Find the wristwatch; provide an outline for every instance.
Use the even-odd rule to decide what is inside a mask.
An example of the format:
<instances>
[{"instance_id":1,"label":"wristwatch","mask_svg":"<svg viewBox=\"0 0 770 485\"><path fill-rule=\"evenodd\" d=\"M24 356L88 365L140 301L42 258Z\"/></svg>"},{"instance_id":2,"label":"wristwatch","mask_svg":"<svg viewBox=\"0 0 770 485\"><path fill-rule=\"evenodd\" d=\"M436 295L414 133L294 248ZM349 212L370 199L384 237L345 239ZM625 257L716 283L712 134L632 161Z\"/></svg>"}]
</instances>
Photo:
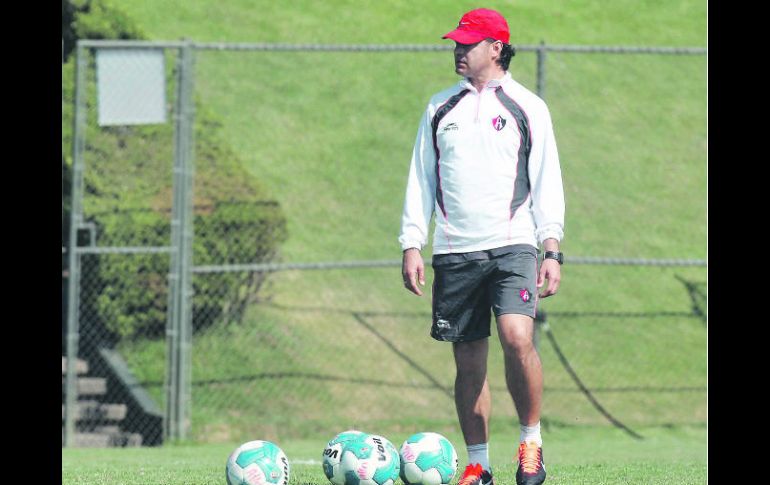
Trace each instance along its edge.
<instances>
[{"instance_id":1,"label":"wristwatch","mask_svg":"<svg viewBox=\"0 0 770 485\"><path fill-rule=\"evenodd\" d=\"M543 259L553 259L557 261L560 265L563 264L563 254L562 252L552 251L545 251L543 257Z\"/></svg>"}]
</instances>

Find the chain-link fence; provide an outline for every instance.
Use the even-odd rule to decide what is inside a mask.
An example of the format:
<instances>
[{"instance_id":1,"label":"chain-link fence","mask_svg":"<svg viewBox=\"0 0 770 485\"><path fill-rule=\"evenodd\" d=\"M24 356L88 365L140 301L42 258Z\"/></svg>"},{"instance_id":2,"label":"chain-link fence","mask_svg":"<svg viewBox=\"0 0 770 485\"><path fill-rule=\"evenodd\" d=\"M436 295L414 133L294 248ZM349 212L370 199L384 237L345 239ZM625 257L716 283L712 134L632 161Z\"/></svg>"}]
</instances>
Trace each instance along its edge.
<instances>
[{"instance_id":1,"label":"chain-link fence","mask_svg":"<svg viewBox=\"0 0 770 485\"><path fill-rule=\"evenodd\" d=\"M63 113L64 149L74 159L63 164L79 195L71 200L76 229L63 232L63 245L77 237L78 250L62 252L68 272L63 311L63 354L80 358L63 361L63 430L72 444L159 444L166 436L215 441L332 435L350 427L377 431L456 430L451 347L429 338L430 295L418 299L402 289L397 238L407 169L418 120L430 95L456 82L447 46L302 46L175 43L160 45L165 55L168 123L148 126L98 126L95 50L147 46L146 42L90 42L80 44L80 79L74 97L67 77L75 74L71 61L64 66ZM510 67L513 77L545 97L554 119L567 197L564 280L559 295L544 301L538 342L545 373L543 425L604 424L617 426L636 436L645 425L705 423L706 398L705 139L705 50L561 47L520 45ZM490 344L489 374L494 406L492 425L511 426L517 416L505 389L500 347Z\"/></svg>"},{"instance_id":2,"label":"chain-link fence","mask_svg":"<svg viewBox=\"0 0 770 485\"><path fill-rule=\"evenodd\" d=\"M62 109L63 178L66 183L63 206L62 244L76 249L63 252L62 320L68 324L62 331L63 437L70 445L91 446L150 445L161 443L163 438L163 402L151 397L117 348L122 341L163 340L168 311L170 256L175 247L171 240L171 214L175 135L174 126L165 123L148 126L101 126L97 99L97 74L95 53L80 48L79 54L63 66ZM169 104L161 108L171 117L177 79L171 75L164 90L169 94ZM154 50L163 54L163 69L171 74L177 61L174 51ZM147 361L163 374L166 360L162 352L159 361ZM131 96L127 103L140 104L143 99ZM163 192L156 190L158 186L169 188Z\"/></svg>"}]
</instances>

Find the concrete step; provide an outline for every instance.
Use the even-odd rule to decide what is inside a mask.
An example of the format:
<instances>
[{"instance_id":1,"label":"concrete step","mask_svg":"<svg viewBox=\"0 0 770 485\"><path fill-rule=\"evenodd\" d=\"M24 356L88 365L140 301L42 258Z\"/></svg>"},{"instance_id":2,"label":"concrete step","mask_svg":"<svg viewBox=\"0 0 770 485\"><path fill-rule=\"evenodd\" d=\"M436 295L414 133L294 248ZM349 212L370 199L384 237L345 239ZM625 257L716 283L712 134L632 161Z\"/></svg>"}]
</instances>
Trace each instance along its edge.
<instances>
[{"instance_id":1,"label":"concrete step","mask_svg":"<svg viewBox=\"0 0 770 485\"><path fill-rule=\"evenodd\" d=\"M141 447L143 440L142 435L138 433L133 433L123 432L113 440L113 446L130 447Z\"/></svg>"},{"instance_id":2,"label":"concrete step","mask_svg":"<svg viewBox=\"0 0 770 485\"><path fill-rule=\"evenodd\" d=\"M87 361L78 358L76 361L76 374L87 374L89 370L89 366ZM66 375L67 369L67 357L62 356L62 375Z\"/></svg>"},{"instance_id":3,"label":"concrete step","mask_svg":"<svg viewBox=\"0 0 770 485\"><path fill-rule=\"evenodd\" d=\"M110 425L106 426L101 426L81 428L82 427L78 426L76 432L92 433L105 434L114 436L120 434L121 431L118 425Z\"/></svg>"},{"instance_id":4,"label":"concrete step","mask_svg":"<svg viewBox=\"0 0 770 485\"><path fill-rule=\"evenodd\" d=\"M112 437L108 434L96 433L75 433L74 444L75 447L84 447L105 448L111 446ZM62 445L65 445L65 434L63 429L62 434Z\"/></svg>"},{"instance_id":5,"label":"concrete step","mask_svg":"<svg viewBox=\"0 0 770 485\"><path fill-rule=\"evenodd\" d=\"M74 447L95 448L120 447L138 447L142 445L142 435L138 433L118 432L75 432ZM62 446L65 442L65 431L62 427Z\"/></svg>"},{"instance_id":6,"label":"concrete step","mask_svg":"<svg viewBox=\"0 0 770 485\"><path fill-rule=\"evenodd\" d=\"M126 417L128 407L124 404L108 404L90 400L86 400L77 402L75 418L76 422L89 421L101 421L105 420L120 421ZM63 403L62 408L62 421L65 417L65 406Z\"/></svg>"},{"instance_id":7,"label":"concrete step","mask_svg":"<svg viewBox=\"0 0 770 485\"><path fill-rule=\"evenodd\" d=\"M102 395L106 394L106 378L80 377L77 380L77 388L79 396L88 395ZM62 394L66 393L66 380L63 376L62 381Z\"/></svg>"}]
</instances>

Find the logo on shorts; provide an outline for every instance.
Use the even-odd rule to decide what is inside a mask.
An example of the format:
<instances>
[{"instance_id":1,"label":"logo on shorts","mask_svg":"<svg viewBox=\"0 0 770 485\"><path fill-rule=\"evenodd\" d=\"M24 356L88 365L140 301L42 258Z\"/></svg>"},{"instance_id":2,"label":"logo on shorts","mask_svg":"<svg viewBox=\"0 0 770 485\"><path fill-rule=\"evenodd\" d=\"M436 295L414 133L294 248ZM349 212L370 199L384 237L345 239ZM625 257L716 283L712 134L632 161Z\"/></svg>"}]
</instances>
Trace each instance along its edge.
<instances>
[{"instance_id":1,"label":"logo on shorts","mask_svg":"<svg viewBox=\"0 0 770 485\"><path fill-rule=\"evenodd\" d=\"M450 327L450 322L442 317L437 311L435 314L435 319L436 327L440 329L449 329Z\"/></svg>"},{"instance_id":2,"label":"logo on shorts","mask_svg":"<svg viewBox=\"0 0 770 485\"><path fill-rule=\"evenodd\" d=\"M502 130L504 127L506 123L506 119L499 115L491 121L494 128L498 131Z\"/></svg>"},{"instance_id":3,"label":"logo on shorts","mask_svg":"<svg viewBox=\"0 0 770 485\"><path fill-rule=\"evenodd\" d=\"M531 298L530 292L526 289L522 289L519 291L519 295L523 302L528 302Z\"/></svg>"}]
</instances>

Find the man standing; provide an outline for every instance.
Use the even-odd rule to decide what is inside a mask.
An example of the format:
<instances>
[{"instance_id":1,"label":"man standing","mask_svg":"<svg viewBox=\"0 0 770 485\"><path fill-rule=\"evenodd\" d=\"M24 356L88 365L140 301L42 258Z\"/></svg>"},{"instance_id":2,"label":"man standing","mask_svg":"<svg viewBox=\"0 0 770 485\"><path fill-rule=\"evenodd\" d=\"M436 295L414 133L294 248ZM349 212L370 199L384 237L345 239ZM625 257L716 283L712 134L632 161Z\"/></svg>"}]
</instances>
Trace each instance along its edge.
<instances>
[{"instance_id":1,"label":"man standing","mask_svg":"<svg viewBox=\"0 0 770 485\"><path fill-rule=\"evenodd\" d=\"M424 263L420 250L427 244L430 219L436 213L433 248L432 338L452 342L456 368L455 403L468 454L468 465L458 485L493 485L488 449L491 399L487 377L488 342L492 309L504 353L506 384L516 408L521 430L518 451L517 485L543 484L546 475L543 463L540 415L543 383L541 362L532 342L537 301L556 293L560 284L562 256L559 249L564 223L564 200L560 165L549 111L543 100L514 80L507 71L514 50L509 43L509 25L499 12L480 8L464 14L456 29L442 37L454 40L455 72L464 77L459 83L431 97L418 130L409 173L399 241L403 250L402 273L405 287L420 297L425 283ZM538 243L545 249L543 260L538 269Z\"/></svg>"}]
</instances>

